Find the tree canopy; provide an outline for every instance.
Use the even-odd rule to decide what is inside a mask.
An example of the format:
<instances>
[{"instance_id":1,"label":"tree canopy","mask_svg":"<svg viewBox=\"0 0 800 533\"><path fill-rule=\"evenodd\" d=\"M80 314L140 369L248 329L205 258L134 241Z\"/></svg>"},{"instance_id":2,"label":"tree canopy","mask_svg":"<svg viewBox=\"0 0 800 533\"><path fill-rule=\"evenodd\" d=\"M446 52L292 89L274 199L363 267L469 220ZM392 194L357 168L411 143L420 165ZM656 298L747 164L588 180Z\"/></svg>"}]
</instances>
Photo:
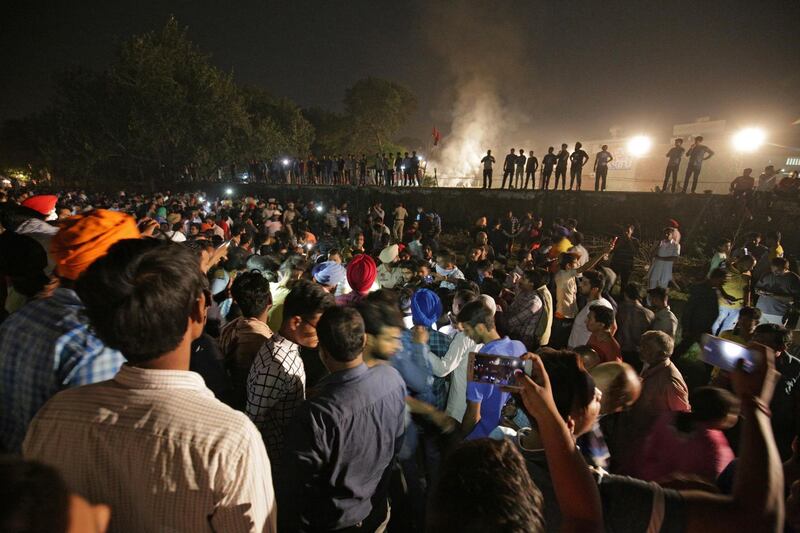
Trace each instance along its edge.
<instances>
[{"instance_id":1,"label":"tree canopy","mask_svg":"<svg viewBox=\"0 0 800 533\"><path fill-rule=\"evenodd\" d=\"M215 174L216 169L235 163L287 155L305 156L312 149L319 155L348 152L369 152L386 148L416 105L412 93L394 82L373 78L362 79L346 91L343 114L316 108L301 110L292 100L274 96L261 87L236 85L232 74L221 71L188 39L187 30L171 18L161 30L136 36L121 44L108 68L99 73L76 68L61 74L55 81L55 96L46 111L23 120L9 121L0 128L0 166L46 169L54 176L68 183L100 184L169 182L187 174L201 180Z\"/></svg>"}]
</instances>

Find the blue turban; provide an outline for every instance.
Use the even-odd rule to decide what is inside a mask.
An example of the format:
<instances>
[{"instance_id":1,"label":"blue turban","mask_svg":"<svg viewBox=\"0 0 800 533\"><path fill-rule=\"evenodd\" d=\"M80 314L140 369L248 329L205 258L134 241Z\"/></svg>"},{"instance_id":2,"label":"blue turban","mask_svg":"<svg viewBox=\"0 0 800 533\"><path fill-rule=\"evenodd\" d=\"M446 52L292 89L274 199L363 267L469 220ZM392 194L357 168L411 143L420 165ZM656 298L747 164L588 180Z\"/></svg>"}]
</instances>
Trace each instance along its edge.
<instances>
[{"instance_id":1,"label":"blue turban","mask_svg":"<svg viewBox=\"0 0 800 533\"><path fill-rule=\"evenodd\" d=\"M316 282L324 286L336 286L346 277L346 269L341 264L334 261L326 261L315 266L312 271L312 276Z\"/></svg>"},{"instance_id":2,"label":"blue turban","mask_svg":"<svg viewBox=\"0 0 800 533\"><path fill-rule=\"evenodd\" d=\"M431 327L438 320L442 313L442 304L438 295L434 292L428 289L423 288L416 291L412 296L411 303L412 320L414 325L421 325L427 327Z\"/></svg>"}]
</instances>

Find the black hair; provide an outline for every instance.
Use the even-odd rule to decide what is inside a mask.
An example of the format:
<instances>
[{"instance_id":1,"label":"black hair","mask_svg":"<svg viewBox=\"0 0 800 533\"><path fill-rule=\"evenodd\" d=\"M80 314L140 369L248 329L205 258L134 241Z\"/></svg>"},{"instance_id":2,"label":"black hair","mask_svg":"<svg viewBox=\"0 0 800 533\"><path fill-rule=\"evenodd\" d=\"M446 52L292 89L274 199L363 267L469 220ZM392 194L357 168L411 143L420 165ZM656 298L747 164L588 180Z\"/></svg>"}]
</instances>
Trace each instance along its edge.
<instances>
[{"instance_id":1,"label":"black hair","mask_svg":"<svg viewBox=\"0 0 800 533\"><path fill-rule=\"evenodd\" d=\"M69 527L69 500L70 496L67 486L57 471L52 467L39 463L7 456L0 458L0 477L3 481L0 485L0 531L11 533L64 533Z\"/></svg>"},{"instance_id":2,"label":"black hair","mask_svg":"<svg viewBox=\"0 0 800 533\"><path fill-rule=\"evenodd\" d=\"M460 311L457 317L457 322L468 324L472 327L482 324L489 330L494 329L495 325L495 320L492 311L484 304L482 300L478 299L463 306Z\"/></svg>"},{"instance_id":3,"label":"black hair","mask_svg":"<svg viewBox=\"0 0 800 533\"><path fill-rule=\"evenodd\" d=\"M603 324L605 328L610 328L614 322L615 315L613 309L606 307L602 305L593 305L588 309L594 316L594 320L598 322Z\"/></svg>"},{"instance_id":4,"label":"black hair","mask_svg":"<svg viewBox=\"0 0 800 533\"><path fill-rule=\"evenodd\" d=\"M687 433L692 431L697 423L716 421L726 417L732 413L738 412L739 406L739 401L732 393L724 389L710 386L703 386L695 389L689 394L689 401L692 408L692 412L680 413L676 414L675 426L680 432Z\"/></svg>"},{"instance_id":5,"label":"black hair","mask_svg":"<svg viewBox=\"0 0 800 533\"><path fill-rule=\"evenodd\" d=\"M583 234L577 231L574 231L571 236L570 239L573 244L576 245L582 244L583 238Z\"/></svg>"},{"instance_id":6,"label":"black hair","mask_svg":"<svg viewBox=\"0 0 800 533\"><path fill-rule=\"evenodd\" d=\"M668 290L663 287L655 287L648 290L647 293L649 296L658 298L664 300L666 300L668 296Z\"/></svg>"},{"instance_id":7,"label":"black hair","mask_svg":"<svg viewBox=\"0 0 800 533\"><path fill-rule=\"evenodd\" d=\"M582 273L583 278L587 280L590 284L591 288L601 289L604 287L605 277L600 271L590 270Z\"/></svg>"},{"instance_id":8,"label":"black hair","mask_svg":"<svg viewBox=\"0 0 800 533\"><path fill-rule=\"evenodd\" d=\"M632 282L627 284L624 288L623 293L624 291L624 296L632 300L641 300L641 285Z\"/></svg>"},{"instance_id":9,"label":"black hair","mask_svg":"<svg viewBox=\"0 0 800 533\"><path fill-rule=\"evenodd\" d=\"M483 533L489 531L508 533L538 533L546 531L543 513L544 505L542 494L531 478L522 455L509 440L477 439L460 443L447 457L442 465L438 481L433 488L426 523L426 531L470 533Z\"/></svg>"},{"instance_id":10,"label":"black hair","mask_svg":"<svg viewBox=\"0 0 800 533\"><path fill-rule=\"evenodd\" d=\"M283 316L285 320L295 316L309 317L322 312L335 305L334 297L320 285L307 280L300 280L292 286L292 288L284 302Z\"/></svg>"},{"instance_id":11,"label":"black hair","mask_svg":"<svg viewBox=\"0 0 800 533\"><path fill-rule=\"evenodd\" d=\"M789 260L783 257L775 257L770 261L770 265L779 268L784 269L788 268L789 264Z\"/></svg>"},{"instance_id":12,"label":"black hair","mask_svg":"<svg viewBox=\"0 0 800 533\"><path fill-rule=\"evenodd\" d=\"M569 350L551 352L541 358L551 384L555 405L560 416L565 420L570 416L575 409L581 410L589 406L594 398L595 383L590 374L585 369L579 353Z\"/></svg>"},{"instance_id":13,"label":"black hair","mask_svg":"<svg viewBox=\"0 0 800 533\"><path fill-rule=\"evenodd\" d=\"M358 311L351 307L344 307L334 306L327 309L322 315L316 327L320 345L330 357L340 362L349 362L357 358L363 351L365 335L365 323Z\"/></svg>"},{"instance_id":14,"label":"black hair","mask_svg":"<svg viewBox=\"0 0 800 533\"><path fill-rule=\"evenodd\" d=\"M790 339L790 332L786 328L779 324L765 323L757 326L754 332L754 336L758 335L760 339L760 342L774 350L784 350L789 343Z\"/></svg>"},{"instance_id":15,"label":"black hair","mask_svg":"<svg viewBox=\"0 0 800 533\"><path fill-rule=\"evenodd\" d=\"M386 327L391 327L404 328L404 324L402 315L397 305L397 294L393 292L387 296L394 298L394 302L383 296L373 297L371 293L367 298L358 303L355 308L361 316L364 322L365 333L375 336L380 335L382 329Z\"/></svg>"},{"instance_id":16,"label":"black hair","mask_svg":"<svg viewBox=\"0 0 800 533\"><path fill-rule=\"evenodd\" d=\"M245 270L247 267L247 261L251 253L245 249L238 246L231 246L228 251L226 259L223 266L228 272Z\"/></svg>"},{"instance_id":17,"label":"black hair","mask_svg":"<svg viewBox=\"0 0 800 533\"><path fill-rule=\"evenodd\" d=\"M550 274L547 270L540 268L526 270L524 273L525 278L536 288L538 288L549 283L550 279Z\"/></svg>"},{"instance_id":18,"label":"black hair","mask_svg":"<svg viewBox=\"0 0 800 533\"><path fill-rule=\"evenodd\" d=\"M722 268L717 268L712 271L711 271L709 275L709 279L724 279L726 278L728 273L726 269Z\"/></svg>"},{"instance_id":19,"label":"black hair","mask_svg":"<svg viewBox=\"0 0 800 533\"><path fill-rule=\"evenodd\" d=\"M157 358L177 347L186 335L187 323L199 297L208 287L207 277L201 272L196 255L188 248L171 242L152 239L125 239L114 244L105 256L95 261L77 280L76 290L85 307L91 324L100 339L109 347L118 350L132 363L136 364Z\"/></svg>"},{"instance_id":20,"label":"black hair","mask_svg":"<svg viewBox=\"0 0 800 533\"><path fill-rule=\"evenodd\" d=\"M272 303L272 299L268 280L264 278L260 272L248 272L237 275L233 283L231 289L231 293L234 300L238 305L244 317L249 318L257 317L263 313L268 307Z\"/></svg>"},{"instance_id":21,"label":"black hair","mask_svg":"<svg viewBox=\"0 0 800 533\"><path fill-rule=\"evenodd\" d=\"M745 306L740 309L738 317L744 317L753 319L754 320L760 320L762 313L761 309L754 307L749 306Z\"/></svg>"}]
</instances>

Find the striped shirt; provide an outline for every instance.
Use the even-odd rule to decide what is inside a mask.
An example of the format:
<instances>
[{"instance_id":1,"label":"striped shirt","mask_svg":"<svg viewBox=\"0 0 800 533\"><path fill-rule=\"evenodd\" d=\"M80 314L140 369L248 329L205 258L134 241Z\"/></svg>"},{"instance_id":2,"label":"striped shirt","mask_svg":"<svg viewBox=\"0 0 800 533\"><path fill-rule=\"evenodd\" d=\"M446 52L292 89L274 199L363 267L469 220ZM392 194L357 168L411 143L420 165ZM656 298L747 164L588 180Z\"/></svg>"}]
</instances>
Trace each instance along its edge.
<instances>
[{"instance_id":1,"label":"striped shirt","mask_svg":"<svg viewBox=\"0 0 800 533\"><path fill-rule=\"evenodd\" d=\"M125 360L120 353L107 347L90 331L82 302L73 290L58 287L50 297L31 302L5 320L0 328L0 447L9 452L19 453L29 422L45 402L62 389L99 382L113 378Z\"/></svg>"},{"instance_id":2,"label":"striped shirt","mask_svg":"<svg viewBox=\"0 0 800 533\"><path fill-rule=\"evenodd\" d=\"M305 384L306 378L304 365L299 353L299 348L297 344L276 333L262 345L254 360L247 379L247 399L246 412L262 434L271 462L277 467L282 454L286 428L294 416L297 409L305 398Z\"/></svg>"},{"instance_id":3,"label":"striped shirt","mask_svg":"<svg viewBox=\"0 0 800 533\"><path fill-rule=\"evenodd\" d=\"M247 417L221 403L205 385L201 376L191 371L144 369L125 365L113 380L68 390L58 394L42 408L32 422L23 446L24 458L39 461L57 468L71 489L93 501L107 503L113 510L109 531L178 531L273 532L276 527L276 509L270 464L258 433Z\"/></svg>"}]
</instances>

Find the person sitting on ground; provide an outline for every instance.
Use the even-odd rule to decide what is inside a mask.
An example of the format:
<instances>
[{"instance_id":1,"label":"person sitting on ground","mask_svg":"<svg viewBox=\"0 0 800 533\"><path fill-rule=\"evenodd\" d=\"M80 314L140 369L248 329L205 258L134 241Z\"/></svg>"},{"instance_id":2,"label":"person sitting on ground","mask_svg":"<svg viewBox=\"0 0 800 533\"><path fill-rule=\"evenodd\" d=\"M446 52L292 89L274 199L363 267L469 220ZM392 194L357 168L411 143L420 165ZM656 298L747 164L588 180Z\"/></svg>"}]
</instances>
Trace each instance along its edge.
<instances>
[{"instance_id":1,"label":"person sitting on ground","mask_svg":"<svg viewBox=\"0 0 800 533\"><path fill-rule=\"evenodd\" d=\"M657 287L647 291L649 301L654 310L654 318L651 326L651 330L662 331L674 339L676 335L678 324L677 318L671 310L669 304L668 289L661 287Z\"/></svg>"},{"instance_id":2,"label":"person sitting on ground","mask_svg":"<svg viewBox=\"0 0 800 533\"><path fill-rule=\"evenodd\" d=\"M103 256L113 244L123 239L139 238L140 234L134 219L125 213L103 210L96 210L66 219L57 234L52 237L51 254L56 265L54 273L58 280L57 288L47 297L31 301L0 324L0 371L4 377L0 382L0 397L3 403L0 412L0 447L11 453L19 453L30 420L47 400L59 391L64 389L111 379L124 363L124 356L117 351L106 346L91 329L84 314L84 306L74 289L76 280L97 258Z\"/></svg>"},{"instance_id":3,"label":"person sitting on ground","mask_svg":"<svg viewBox=\"0 0 800 533\"><path fill-rule=\"evenodd\" d=\"M79 279L76 288L94 330L106 345L121 352L127 360L113 380L62 391L46 404L33 419L23 446L24 457L56 467L70 487L93 501L104 501L113 508L112 529L121 531L202 530L249 531L275 531L276 512L270 464L257 429L245 416L217 400L199 375L189 371L192 341L202 334L207 307L208 282L191 250L169 241L125 239L110 248L107 255L95 261ZM164 476L163 466L168 464L171 475Z\"/></svg>"},{"instance_id":4,"label":"person sitting on ground","mask_svg":"<svg viewBox=\"0 0 800 533\"><path fill-rule=\"evenodd\" d=\"M295 284L284 303L283 322L280 328L264 343L254 359L247 378L247 400L246 413L261 432L271 460L276 469L276 476L281 475L278 468L283 448L286 428L291 421L295 412L305 397L306 373L305 366L300 356L300 347L315 349L318 344L316 325L323 312L335 304L333 296L318 285L304 279Z\"/></svg>"},{"instance_id":5,"label":"person sitting on ground","mask_svg":"<svg viewBox=\"0 0 800 533\"><path fill-rule=\"evenodd\" d=\"M387 495L392 465L402 443L405 424L405 384L397 371L387 365L365 366L362 355L366 341L364 322L356 309L336 306L325 310L317 324L321 359L331 373L320 383L317 395L303 403L288 430L284 458L288 475L279 479L278 490L281 529L285 531L329 531L363 527L364 531L383 531L389 518Z\"/></svg>"},{"instance_id":6,"label":"person sitting on ground","mask_svg":"<svg viewBox=\"0 0 800 533\"><path fill-rule=\"evenodd\" d=\"M602 305L595 304L590 307L586 320L586 328L590 331L590 336L587 345L593 349L599 356L602 363L611 362L622 362L622 354L620 346L612 334L611 330L614 324L614 311Z\"/></svg>"},{"instance_id":7,"label":"person sitting on ground","mask_svg":"<svg viewBox=\"0 0 800 533\"><path fill-rule=\"evenodd\" d=\"M271 302L269 283L259 272L250 272L238 275L231 288L232 297L243 315L224 325L220 333L219 345L226 368L231 377L233 389L234 408L244 410L247 397L247 379L253 360L262 346L273 334L266 322Z\"/></svg>"},{"instance_id":8,"label":"person sitting on ground","mask_svg":"<svg viewBox=\"0 0 800 533\"><path fill-rule=\"evenodd\" d=\"M734 455L723 432L737 423L739 412L739 402L733 394L723 389L711 387L700 387L691 392L689 399L692 406L692 412L672 412L664 413L651 430L644 448L645 452L639 473L641 479L660 482L666 481L676 476L696 476L709 483L713 483L717 477L733 459Z\"/></svg>"},{"instance_id":9,"label":"person sitting on ground","mask_svg":"<svg viewBox=\"0 0 800 533\"><path fill-rule=\"evenodd\" d=\"M79 494L70 491L63 479L55 469L40 463L3 456L0 460L0 477L3 481L0 491L0 531L7 533L106 533L111 515L111 509L105 504L92 504Z\"/></svg>"}]
</instances>

